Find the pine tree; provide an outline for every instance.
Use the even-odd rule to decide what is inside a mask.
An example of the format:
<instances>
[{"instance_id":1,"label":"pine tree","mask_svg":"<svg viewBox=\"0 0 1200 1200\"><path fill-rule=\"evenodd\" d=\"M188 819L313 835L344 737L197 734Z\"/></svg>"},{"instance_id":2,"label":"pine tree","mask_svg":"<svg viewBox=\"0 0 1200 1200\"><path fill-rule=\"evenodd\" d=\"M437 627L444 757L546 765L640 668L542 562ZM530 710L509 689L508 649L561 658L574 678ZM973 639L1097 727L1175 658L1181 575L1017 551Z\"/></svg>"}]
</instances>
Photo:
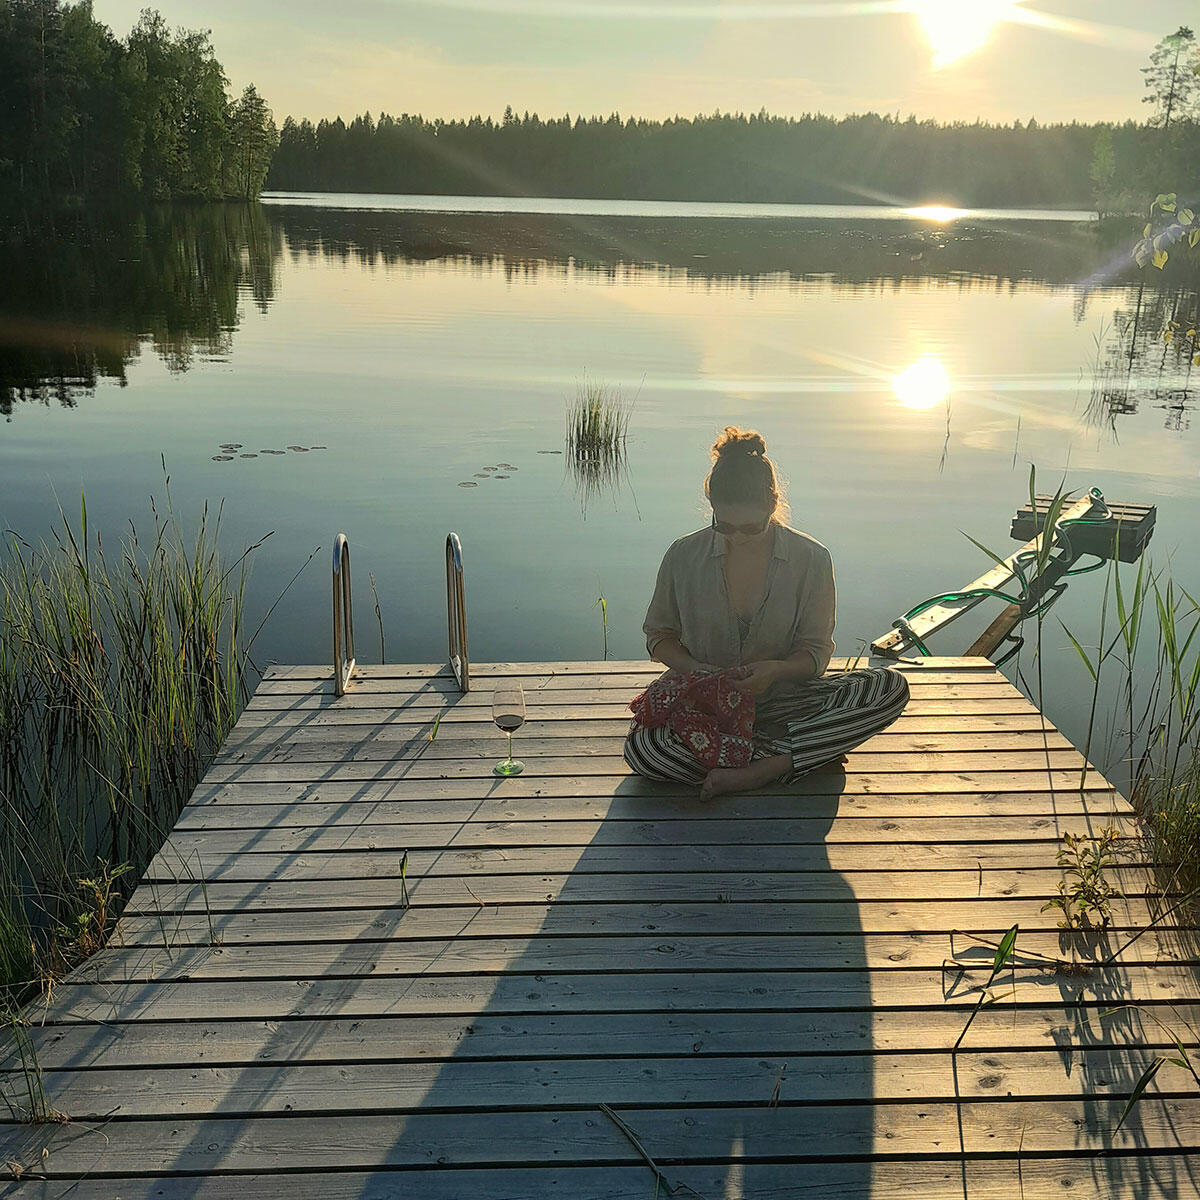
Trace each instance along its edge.
<instances>
[{"instance_id":1,"label":"pine tree","mask_svg":"<svg viewBox=\"0 0 1200 1200\"><path fill-rule=\"evenodd\" d=\"M227 147L225 190L226 194L248 199L256 198L261 192L274 153L280 141L271 111L252 83L244 89L240 98L229 107L229 139Z\"/></svg>"},{"instance_id":2,"label":"pine tree","mask_svg":"<svg viewBox=\"0 0 1200 1200\"><path fill-rule=\"evenodd\" d=\"M1111 130L1106 126L1102 126L1097 133L1095 140L1092 160L1089 170L1089 175L1093 188L1093 200L1100 216L1106 216L1113 206L1113 192L1116 175L1116 163Z\"/></svg>"},{"instance_id":3,"label":"pine tree","mask_svg":"<svg viewBox=\"0 0 1200 1200\"><path fill-rule=\"evenodd\" d=\"M1156 111L1150 123L1168 130L1173 121L1194 119L1197 95L1200 91L1200 75L1196 74L1200 64L1193 30L1182 25L1175 33L1161 40L1151 54L1151 65L1142 69L1149 94L1143 97L1143 102L1153 104Z\"/></svg>"}]
</instances>

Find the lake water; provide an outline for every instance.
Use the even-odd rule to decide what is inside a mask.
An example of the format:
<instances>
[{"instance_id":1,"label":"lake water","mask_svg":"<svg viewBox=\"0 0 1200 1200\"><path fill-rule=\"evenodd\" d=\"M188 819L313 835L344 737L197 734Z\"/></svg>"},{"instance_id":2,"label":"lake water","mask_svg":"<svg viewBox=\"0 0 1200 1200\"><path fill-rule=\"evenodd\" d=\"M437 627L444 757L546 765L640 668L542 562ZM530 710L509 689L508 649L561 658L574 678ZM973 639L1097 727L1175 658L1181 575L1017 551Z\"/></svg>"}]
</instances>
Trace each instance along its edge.
<instances>
[{"instance_id":1,"label":"lake water","mask_svg":"<svg viewBox=\"0 0 1200 1200\"><path fill-rule=\"evenodd\" d=\"M1007 554L1009 519L1026 496L1031 462L1044 489L1099 486L1109 498L1160 506L1153 550L1189 588L1200 577L1200 454L1188 355L1159 337L1171 314L1195 315L1196 293L1171 286L1143 290L1127 269L1126 241L1053 214L973 214L964 221L805 211L680 214L693 206L600 205L448 199L308 196L272 198L261 206L165 210L109 224L85 215L3 246L0 303L0 523L32 539L49 533L59 500L73 514L85 488L90 522L112 540L162 492L164 457L176 509L191 521L204 503L224 502L223 537L230 554L273 531L254 559L251 611L261 611L317 550L262 633L259 658L298 664L330 657L329 549L339 529L352 539L359 659L375 662L381 653L368 572L375 578L390 661L440 661L446 656L443 541L453 529L464 542L471 655L479 661L600 658L603 634L597 597L606 597L610 657L644 657L640 628L659 559L670 540L709 521L700 489L714 435L728 422L759 428L787 480L794 524L830 545L839 577L838 652L853 653L923 597L971 580L990 565L963 532ZM625 471L612 488L587 496L563 455L565 407L586 381L617 389L632 405ZM1048 622L1047 649L1056 655L1046 708L1068 735L1081 736L1087 678L1056 621ZM1103 575L1078 579L1055 611L1080 635L1093 631ZM968 639L955 628L932 648L954 654Z\"/></svg>"}]
</instances>

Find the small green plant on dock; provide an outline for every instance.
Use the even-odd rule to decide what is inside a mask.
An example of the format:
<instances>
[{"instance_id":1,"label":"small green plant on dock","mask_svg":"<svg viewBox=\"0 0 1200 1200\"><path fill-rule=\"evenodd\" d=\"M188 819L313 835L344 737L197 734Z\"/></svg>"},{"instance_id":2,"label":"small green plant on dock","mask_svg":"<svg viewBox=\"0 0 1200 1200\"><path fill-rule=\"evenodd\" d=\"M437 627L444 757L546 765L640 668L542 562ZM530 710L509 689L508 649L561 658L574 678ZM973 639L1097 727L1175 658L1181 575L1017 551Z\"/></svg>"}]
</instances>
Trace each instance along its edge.
<instances>
[{"instance_id":1,"label":"small green plant on dock","mask_svg":"<svg viewBox=\"0 0 1200 1200\"><path fill-rule=\"evenodd\" d=\"M1057 908L1064 914L1058 927L1077 930L1089 930L1107 927L1111 920L1110 901L1122 895L1112 884L1105 873L1115 858L1115 847L1120 835L1116 827L1103 828L1096 837L1066 833L1063 837L1064 844L1057 852L1057 864L1065 870L1069 880L1061 880L1058 885L1058 895L1042 906L1042 912Z\"/></svg>"},{"instance_id":2,"label":"small green plant on dock","mask_svg":"<svg viewBox=\"0 0 1200 1200\"><path fill-rule=\"evenodd\" d=\"M957 1053L978 1013L983 1006L995 1003L999 997L990 990L997 977L1007 966L1013 970L1013 986L1015 992L1015 968L1014 959L1019 926L1015 923L1005 934L996 948L990 973L988 979L981 989L978 998L952 1048L952 1053Z\"/></svg>"},{"instance_id":3,"label":"small green plant on dock","mask_svg":"<svg viewBox=\"0 0 1200 1200\"><path fill-rule=\"evenodd\" d=\"M186 536L169 506L164 516L152 505L151 537L144 541L134 527L113 556L90 525L82 499L77 528L64 515L51 543L32 546L14 535L0 561L0 972L0 999L14 1009L30 988L47 985L100 945L120 909L125 888L160 846L207 763L235 721L250 669L242 618L245 569L252 547L230 565L218 555L219 514L214 521L205 510L192 536Z\"/></svg>"}]
</instances>

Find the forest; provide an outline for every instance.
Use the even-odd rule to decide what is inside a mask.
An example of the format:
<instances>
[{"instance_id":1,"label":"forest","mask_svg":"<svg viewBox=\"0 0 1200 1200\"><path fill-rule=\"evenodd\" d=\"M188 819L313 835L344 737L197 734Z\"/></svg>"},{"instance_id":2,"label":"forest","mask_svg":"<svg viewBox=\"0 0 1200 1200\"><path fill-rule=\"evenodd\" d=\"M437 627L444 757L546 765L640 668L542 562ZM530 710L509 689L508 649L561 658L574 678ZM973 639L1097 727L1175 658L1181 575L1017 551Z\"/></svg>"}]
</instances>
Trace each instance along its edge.
<instances>
[{"instance_id":1,"label":"forest","mask_svg":"<svg viewBox=\"0 0 1200 1200\"><path fill-rule=\"evenodd\" d=\"M487 117L447 121L411 115L363 114L351 120L285 121L267 183L269 189L338 191L799 203L937 203L970 206L1048 206L1118 210L1129 195L1139 210L1152 180L1174 178L1200 154L1200 125L1178 120L1168 129L1131 121L1123 124L952 124L875 114L842 117L721 114L656 121L615 116L542 119L536 114L515 115L510 108L499 122Z\"/></svg>"},{"instance_id":2,"label":"forest","mask_svg":"<svg viewBox=\"0 0 1200 1200\"><path fill-rule=\"evenodd\" d=\"M97 196L132 194L158 200L181 196L201 199L252 198L260 194L278 137L271 111L252 83L235 99L228 94L228 82L206 32L169 29L161 14L145 9L127 38L120 40L94 17L90 2L67 4L59 0L0 0L0 200L30 205L47 195Z\"/></svg>"}]
</instances>

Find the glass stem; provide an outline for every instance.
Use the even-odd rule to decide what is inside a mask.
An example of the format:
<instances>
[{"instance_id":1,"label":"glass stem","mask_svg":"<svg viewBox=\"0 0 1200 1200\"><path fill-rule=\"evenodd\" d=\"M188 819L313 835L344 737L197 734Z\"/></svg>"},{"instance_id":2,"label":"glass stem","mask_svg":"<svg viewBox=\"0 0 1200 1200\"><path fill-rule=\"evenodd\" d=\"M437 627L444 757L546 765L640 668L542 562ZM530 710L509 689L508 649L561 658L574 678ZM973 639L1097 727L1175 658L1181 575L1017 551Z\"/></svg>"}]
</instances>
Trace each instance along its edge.
<instances>
[{"instance_id":1,"label":"glass stem","mask_svg":"<svg viewBox=\"0 0 1200 1200\"><path fill-rule=\"evenodd\" d=\"M512 735L510 731L508 734L508 755L507 760L510 764L512 762L511 745Z\"/></svg>"}]
</instances>

